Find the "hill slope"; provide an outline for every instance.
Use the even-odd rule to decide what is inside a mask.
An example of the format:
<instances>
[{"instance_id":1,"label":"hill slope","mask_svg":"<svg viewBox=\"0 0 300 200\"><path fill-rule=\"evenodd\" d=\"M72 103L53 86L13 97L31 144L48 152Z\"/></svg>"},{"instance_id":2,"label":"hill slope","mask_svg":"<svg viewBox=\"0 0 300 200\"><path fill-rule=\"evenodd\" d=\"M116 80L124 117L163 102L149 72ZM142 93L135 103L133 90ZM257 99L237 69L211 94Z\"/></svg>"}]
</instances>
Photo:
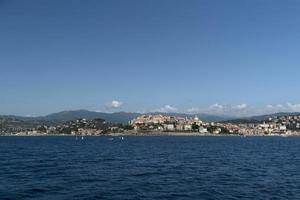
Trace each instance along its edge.
<instances>
[{"instance_id":1,"label":"hill slope","mask_svg":"<svg viewBox=\"0 0 300 200\"><path fill-rule=\"evenodd\" d=\"M14 121L14 120L21 121L24 123L29 122L34 122L59 123L82 118L89 119L94 119L99 118L103 119L108 122L115 123L123 123L123 124L127 123L131 120L143 114L139 113L121 112L111 113L97 112L85 110L75 110L71 111L66 111L55 113L49 115L37 117L27 117L7 115L0 115L0 120L8 119ZM226 121L230 120L237 121L259 121L266 120L271 117L277 116L292 115L300 115L300 113L288 113L284 112L265 115L249 117L245 118L236 118L228 116L220 116L200 113L198 114L172 113L166 113L156 112L154 113L145 113L148 114L160 114L173 116L184 117L193 118L191 117L198 116L202 120L208 122Z\"/></svg>"},{"instance_id":2,"label":"hill slope","mask_svg":"<svg viewBox=\"0 0 300 200\"><path fill-rule=\"evenodd\" d=\"M89 119L93 119L100 118L105 120L106 121L114 123L126 123L132 119L140 115L139 113L118 112L114 113L110 113L96 112L85 110L75 110L73 111L65 111L57 113L55 113L42 117L37 117L41 120L52 121L68 121L83 118Z\"/></svg>"},{"instance_id":3,"label":"hill slope","mask_svg":"<svg viewBox=\"0 0 300 200\"><path fill-rule=\"evenodd\" d=\"M96 112L85 110L75 110L73 111L65 111L48 115L43 117L39 117L39 119L43 120L62 121L67 121L82 118L90 119L101 118L109 122L116 123L127 123L131 120L143 114L139 113L122 112L110 113ZM205 121L220 121L225 120L232 119L232 117L223 116L219 116L206 114L194 114L174 113L162 113L157 112L153 113L145 113L148 114L161 114L175 116L182 117L186 117L190 118L195 116L196 115L202 120Z\"/></svg>"}]
</instances>

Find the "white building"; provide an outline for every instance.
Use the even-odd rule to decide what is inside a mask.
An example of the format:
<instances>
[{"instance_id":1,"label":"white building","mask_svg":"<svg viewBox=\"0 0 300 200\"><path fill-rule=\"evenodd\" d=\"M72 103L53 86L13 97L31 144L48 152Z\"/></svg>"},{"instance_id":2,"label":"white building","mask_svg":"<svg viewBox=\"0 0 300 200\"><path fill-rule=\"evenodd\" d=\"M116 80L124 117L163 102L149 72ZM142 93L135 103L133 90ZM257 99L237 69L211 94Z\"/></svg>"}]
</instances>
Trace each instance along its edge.
<instances>
[{"instance_id":1,"label":"white building","mask_svg":"<svg viewBox=\"0 0 300 200\"><path fill-rule=\"evenodd\" d=\"M201 126L199 128L199 132L202 133L208 133L208 132L207 128L205 128Z\"/></svg>"},{"instance_id":2,"label":"white building","mask_svg":"<svg viewBox=\"0 0 300 200\"><path fill-rule=\"evenodd\" d=\"M165 123L164 128L169 131L174 131L175 129L175 128L174 124L166 124Z\"/></svg>"},{"instance_id":3,"label":"white building","mask_svg":"<svg viewBox=\"0 0 300 200\"><path fill-rule=\"evenodd\" d=\"M286 131L287 129L286 125L280 125L279 128L280 131Z\"/></svg>"}]
</instances>

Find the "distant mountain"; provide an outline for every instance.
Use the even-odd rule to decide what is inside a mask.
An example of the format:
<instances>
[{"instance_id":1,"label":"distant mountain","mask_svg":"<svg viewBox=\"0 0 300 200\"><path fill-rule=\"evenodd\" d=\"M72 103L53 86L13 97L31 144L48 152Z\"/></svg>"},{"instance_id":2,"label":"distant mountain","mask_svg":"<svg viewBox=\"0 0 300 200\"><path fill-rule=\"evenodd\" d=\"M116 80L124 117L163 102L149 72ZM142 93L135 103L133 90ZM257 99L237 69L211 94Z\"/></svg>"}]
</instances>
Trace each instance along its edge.
<instances>
[{"instance_id":1,"label":"distant mountain","mask_svg":"<svg viewBox=\"0 0 300 200\"><path fill-rule=\"evenodd\" d=\"M268 115L253 116L246 119L250 119L258 121L261 121L266 120L272 117L276 117L274 116L279 117L289 115L300 115L300 113L298 112L278 112L280 113L266 114Z\"/></svg>"},{"instance_id":2,"label":"distant mountain","mask_svg":"<svg viewBox=\"0 0 300 200\"><path fill-rule=\"evenodd\" d=\"M89 119L93 119L100 118L112 123L127 123L131 120L143 114L140 113L122 112L109 113L89 111L87 110L74 110L72 111L64 111L44 116L36 117L32 117L10 116L0 116L1 119L1 117L5 117L5 118L9 117L24 121L44 121L57 123L84 118ZM200 113L198 114L173 113L171 113L153 112L155 113L145 113L148 114L158 114L174 116L191 118L197 116L202 120L207 122L218 121L223 121L231 119L233 119L233 117L225 116L220 116Z\"/></svg>"},{"instance_id":3,"label":"distant mountain","mask_svg":"<svg viewBox=\"0 0 300 200\"><path fill-rule=\"evenodd\" d=\"M65 111L52 114L46 116L40 117L37 119L43 120L50 121L48 120L55 121L67 121L82 118L90 119L101 118L109 122L116 123L127 123L131 120L143 114L139 113L122 112L110 113L96 112L85 110L75 110L73 111ZM160 114L174 116L191 118L192 117L198 116L201 120L210 122L213 121L221 121L225 120L232 119L232 117L224 116L220 116L205 114L195 114L173 113L164 113L156 112L154 113L145 113L148 114Z\"/></svg>"},{"instance_id":4,"label":"distant mountain","mask_svg":"<svg viewBox=\"0 0 300 200\"><path fill-rule=\"evenodd\" d=\"M83 118L89 119L93 119L100 118L105 120L106 121L114 123L126 123L140 115L139 113L120 112L112 113L95 112L86 110L76 110L72 111L66 111L55 113L46 116L40 117L38 117L38 119L43 120L50 121L48 120L55 121L68 121Z\"/></svg>"},{"instance_id":5,"label":"distant mountain","mask_svg":"<svg viewBox=\"0 0 300 200\"><path fill-rule=\"evenodd\" d=\"M10 123L16 121L21 123L25 123L34 124L43 122L43 124L53 124L60 123L72 120L84 118L89 119L94 119L98 118L103 119L108 122L115 123L123 123L123 124L127 123L131 120L143 114L140 113L122 112L109 113L89 111L87 110L74 110L72 111L66 111L55 113L49 115L37 117L27 117L8 115L0 115L0 122L7 118ZM221 116L201 113L197 114L173 113L167 113L156 112L152 113L145 113L148 114L160 114L180 117L184 117L191 118L197 116L202 120L208 122L218 122L223 121L240 123L239 122L249 123L252 122L257 122L261 121L266 120L271 117L277 116L278 117L286 115L300 115L300 113L290 113L284 112L257 116L241 118L237 118L228 116Z\"/></svg>"},{"instance_id":6,"label":"distant mountain","mask_svg":"<svg viewBox=\"0 0 300 200\"><path fill-rule=\"evenodd\" d=\"M280 117L290 115L300 115L300 113L298 112L278 112L280 113L276 113L270 114L262 115L247 117L231 119L227 120L223 120L223 122L238 123L260 123L261 121L265 121L269 119L270 118L276 117Z\"/></svg>"}]
</instances>

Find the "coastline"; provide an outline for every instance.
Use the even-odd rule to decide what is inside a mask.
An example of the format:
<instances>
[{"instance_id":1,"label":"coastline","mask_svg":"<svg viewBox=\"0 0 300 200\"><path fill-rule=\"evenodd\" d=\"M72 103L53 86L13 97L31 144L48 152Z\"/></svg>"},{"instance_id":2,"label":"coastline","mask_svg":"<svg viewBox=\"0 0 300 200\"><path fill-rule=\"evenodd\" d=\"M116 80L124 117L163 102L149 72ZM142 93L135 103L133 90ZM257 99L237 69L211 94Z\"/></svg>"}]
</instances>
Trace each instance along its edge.
<instances>
[{"instance_id":1,"label":"coastline","mask_svg":"<svg viewBox=\"0 0 300 200\"><path fill-rule=\"evenodd\" d=\"M300 136L299 134L213 134L209 133L203 134L195 132L149 132L131 133L125 132L127 133L112 133L97 135L81 135L59 134L42 134L44 133L38 134L6 134L0 135L0 137L83 137L119 137L123 136L128 137L132 136L135 137L141 137L139 136L149 137L153 136L154 137L172 136L176 137L179 136L179 137L183 136L196 137L295 137Z\"/></svg>"}]
</instances>

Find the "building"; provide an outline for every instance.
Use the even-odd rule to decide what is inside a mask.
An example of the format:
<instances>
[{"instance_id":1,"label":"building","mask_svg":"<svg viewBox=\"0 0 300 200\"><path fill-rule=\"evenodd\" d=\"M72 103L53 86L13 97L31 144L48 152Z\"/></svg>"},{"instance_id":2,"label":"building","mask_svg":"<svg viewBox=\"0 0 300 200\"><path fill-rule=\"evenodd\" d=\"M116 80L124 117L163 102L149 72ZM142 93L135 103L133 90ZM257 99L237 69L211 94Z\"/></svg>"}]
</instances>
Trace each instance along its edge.
<instances>
[{"instance_id":1,"label":"building","mask_svg":"<svg viewBox=\"0 0 300 200\"><path fill-rule=\"evenodd\" d=\"M202 133L208 133L208 132L207 128L205 128L201 126L199 128L199 132Z\"/></svg>"}]
</instances>

